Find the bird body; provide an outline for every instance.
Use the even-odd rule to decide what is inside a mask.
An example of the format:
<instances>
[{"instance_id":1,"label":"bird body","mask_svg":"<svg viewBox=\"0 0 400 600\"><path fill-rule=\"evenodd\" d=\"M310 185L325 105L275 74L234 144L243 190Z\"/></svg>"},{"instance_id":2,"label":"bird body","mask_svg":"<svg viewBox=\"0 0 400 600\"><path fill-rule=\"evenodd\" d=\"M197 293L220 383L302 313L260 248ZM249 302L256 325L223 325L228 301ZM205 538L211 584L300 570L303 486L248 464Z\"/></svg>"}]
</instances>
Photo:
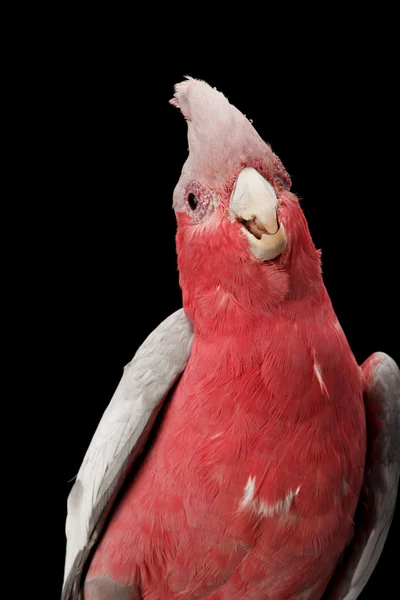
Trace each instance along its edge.
<instances>
[{"instance_id":1,"label":"bird body","mask_svg":"<svg viewBox=\"0 0 400 600\"><path fill-rule=\"evenodd\" d=\"M108 576L125 586L139 580L144 599L177 598L180 592L186 598L206 597L216 599L319 598L331 575L339 556L353 534L353 518L361 486L365 451L365 419L362 395L362 378L324 290L321 286L321 305L315 308L315 316L297 320L297 333L293 336L291 315L263 317L243 334L241 329L216 339L211 330L195 339L189 362L166 408L152 444L133 480L126 491L97 550L88 575L88 580ZM223 302L224 291L218 290L219 301Z\"/></svg>"}]
</instances>

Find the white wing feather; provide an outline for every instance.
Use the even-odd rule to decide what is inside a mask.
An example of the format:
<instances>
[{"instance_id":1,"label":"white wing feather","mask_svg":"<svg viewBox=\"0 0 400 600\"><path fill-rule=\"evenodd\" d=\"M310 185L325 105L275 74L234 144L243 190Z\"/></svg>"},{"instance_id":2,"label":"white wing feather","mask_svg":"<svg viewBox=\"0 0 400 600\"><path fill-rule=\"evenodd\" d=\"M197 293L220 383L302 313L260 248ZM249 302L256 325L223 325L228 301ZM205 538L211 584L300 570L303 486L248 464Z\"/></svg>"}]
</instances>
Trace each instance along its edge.
<instances>
[{"instance_id":1,"label":"white wing feather","mask_svg":"<svg viewBox=\"0 0 400 600\"><path fill-rule=\"evenodd\" d=\"M125 368L119 384L108 406L103 415L87 451L68 499L68 513L66 523L67 544L64 577L64 582L70 573L77 555L82 552L93 536L98 537L99 531L95 531L97 520L110 500L115 488L121 483L121 477L125 477L124 468L139 440L142 446L146 438L165 397L185 367L189 357L193 334L192 324L181 309L171 315L152 332L138 350L133 359Z\"/></svg>"},{"instance_id":2,"label":"white wing feather","mask_svg":"<svg viewBox=\"0 0 400 600\"><path fill-rule=\"evenodd\" d=\"M347 552L344 562L337 570L325 596L329 600L356 600L368 581L381 555L395 511L400 472L400 371L393 359L383 353L375 353L363 364L362 369L366 380L365 396L368 436L368 451L365 475L365 491L360 500L357 528L353 541Z\"/></svg>"}]
</instances>

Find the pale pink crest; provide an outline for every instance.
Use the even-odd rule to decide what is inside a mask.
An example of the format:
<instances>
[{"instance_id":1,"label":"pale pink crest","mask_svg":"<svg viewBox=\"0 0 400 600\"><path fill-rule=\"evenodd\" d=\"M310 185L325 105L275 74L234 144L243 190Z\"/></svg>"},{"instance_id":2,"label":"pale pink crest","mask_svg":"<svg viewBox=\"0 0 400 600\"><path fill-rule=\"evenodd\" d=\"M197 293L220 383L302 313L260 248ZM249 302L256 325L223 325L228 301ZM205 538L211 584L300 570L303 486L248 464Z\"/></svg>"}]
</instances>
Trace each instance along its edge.
<instances>
[{"instance_id":1,"label":"pale pink crest","mask_svg":"<svg viewBox=\"0 0 400 600\"><path fill-rule=\"evenodd\" d=\"M273 153L269 145L264 142L250 122L237 108L233 106L223 94L203 81L187 77L185 81L176 84L174 98L169 102L181 110L188 124L189 155L183 168L181 177L174 193L174 207L179 208L182 204L185 187L191 181L195 180L217 192L225 186L232 176L236 175L240 168L262 165L263 174L272 181L279 170L279 185L290 186L290 180L280 161Z\"/></svg>"}]
</instances>

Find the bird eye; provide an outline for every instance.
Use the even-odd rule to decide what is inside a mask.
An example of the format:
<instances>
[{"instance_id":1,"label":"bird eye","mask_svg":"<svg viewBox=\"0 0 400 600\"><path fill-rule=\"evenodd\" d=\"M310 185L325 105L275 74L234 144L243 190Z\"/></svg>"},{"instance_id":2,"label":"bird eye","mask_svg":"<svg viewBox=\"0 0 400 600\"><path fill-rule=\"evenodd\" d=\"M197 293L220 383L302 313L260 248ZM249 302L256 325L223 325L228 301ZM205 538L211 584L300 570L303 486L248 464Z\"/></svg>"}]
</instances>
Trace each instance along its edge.
<instances>
[{"instance_id":1,"label":"bird eye","mask_svg":"<svg viewBox=\"0 0 400 600\"><path fill-rule=\"evenodd\" d=\"M198 198L192 193L191 192L188 196L188 203L191 209L194 210L195 210L198 204Z\"/></svg>"}]
</instances>

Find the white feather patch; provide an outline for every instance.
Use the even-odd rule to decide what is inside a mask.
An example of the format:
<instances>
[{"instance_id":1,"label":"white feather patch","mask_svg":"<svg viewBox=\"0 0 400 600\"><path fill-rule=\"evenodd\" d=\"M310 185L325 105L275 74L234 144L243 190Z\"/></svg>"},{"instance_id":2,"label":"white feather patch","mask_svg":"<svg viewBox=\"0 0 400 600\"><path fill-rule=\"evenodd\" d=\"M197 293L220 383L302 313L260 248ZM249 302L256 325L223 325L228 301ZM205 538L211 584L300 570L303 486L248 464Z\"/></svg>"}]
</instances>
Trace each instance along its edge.
<instances>
[{"instance_id":1,"label":"white feather patch","mask_svg":"<svg viewBox=\"0 0 400 600\"><path fill-rule=\"evenodd\" d=\"M287 514L291 507L294 497L300 492L300 486L294 491L290 490L284 499L279 501L274 504L269 504L261 500L254 498L256 478L250 476L245 486L243 496L240 502L240 509L251 505L252 510L258 515L262 517L272 517L281 514Z\"/></svg>"},{"instance_id":2,"label":"white feather patch","mask_svg":"<svg viewBox=\"0 0 400 600\"><path fill-rule=\"evenodd\" d=\"M244 489L244 494L240 504L240 506L244 507L248 504L253 501L255 489L255 477L250 476Z\"/></svg>"},{"instance_id":3,"label":"white feather patch","mask_svg":"<svg viewBox=\"0 0 400 600\"><path fill-rule=\"evenodd\" d=\"M290 490L284 499L272 505L270 505L262 501L258 502L257 514L264 517L272 517L276 515L283 514L287 514L291 507L294 497L298 494L300 490L300 486L294 491Z\"/></svg>"},{"instance_id":4,"label":"white feather patch","mask_svg":"<svg viewBox=\"0 0 400 600\"><path fill-rule=\"evenodd\" d=\"M324 382L320 366L316 360L315 355L315 350L313 350L313 370L319 384L322 394L327 398L329 398L329 393Z\"/></svg>"}]
</instances>

